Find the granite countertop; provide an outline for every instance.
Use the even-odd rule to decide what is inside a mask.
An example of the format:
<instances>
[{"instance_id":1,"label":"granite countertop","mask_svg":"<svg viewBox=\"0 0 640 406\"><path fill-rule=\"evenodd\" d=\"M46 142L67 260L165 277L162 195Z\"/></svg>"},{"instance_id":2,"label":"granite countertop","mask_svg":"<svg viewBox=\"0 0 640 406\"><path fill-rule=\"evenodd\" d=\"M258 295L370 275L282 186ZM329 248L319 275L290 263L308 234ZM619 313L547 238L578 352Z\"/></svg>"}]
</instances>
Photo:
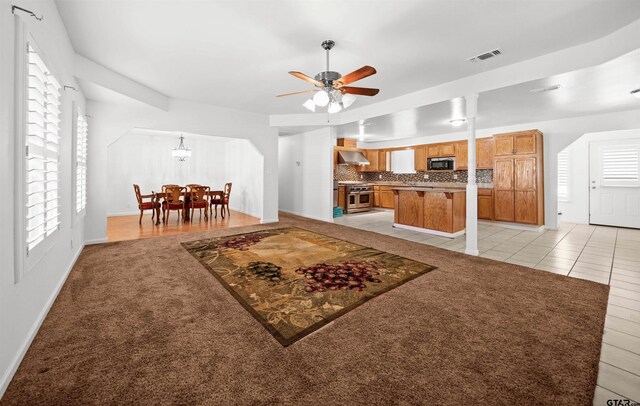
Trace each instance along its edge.
<instances>
[{"instance_id":1,"label":"granite countertop","mask_svg":"<svg viewBox=\"0 0 640 406\"><path fill-rule=\"evenodd\" d=\"M368 184L374 185L395 186L402 186L422 188L455 188L457 187L462 188L466 188L467 183L459 182L460 183L450 182L416 182L408 183L388 181L374 181L370 182L354 181L346 181L344 182L338 182L343 185ZM478 188L491 189L494 187L492 183L477 183Z\"/></svg>"},{"instance_id":2,"label":"granite countertop","mask_svg":"<svg viewBox=\"0 0 640 406\"><path fill-rule=\"evenodd\" d=\"M391 190L412 191L418 191L430 193L465 193L465 190L455 189L438 188L412 187L404 187L402 188L394 188Z\"/></svg>"}]
</instances>

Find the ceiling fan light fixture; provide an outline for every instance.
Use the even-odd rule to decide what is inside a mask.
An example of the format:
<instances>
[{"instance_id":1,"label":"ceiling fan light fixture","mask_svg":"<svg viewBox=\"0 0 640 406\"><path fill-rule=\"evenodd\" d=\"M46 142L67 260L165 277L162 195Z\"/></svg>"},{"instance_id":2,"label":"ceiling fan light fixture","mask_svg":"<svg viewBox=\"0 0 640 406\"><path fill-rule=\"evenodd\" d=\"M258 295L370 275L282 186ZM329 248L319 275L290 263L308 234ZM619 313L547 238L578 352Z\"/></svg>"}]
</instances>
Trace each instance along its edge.
<instances>
[{"instance_id":1,"label":"ceiling fan light fixture","mask_svg":"<svg viewBox=\"0 0 640 406\"><path fill-rule=\"evenodd\" d=\"M466 118L456 118L458 119L453 119L449 121L451 125L455 127L459 127L461 126L466 122Z\"/></svg>"},{"instance_id":2,"label":"ceiling fan light fixture","mask_svg":"<svg viewBox=\"0 0 640 406\"><path fill-rule=\"evenodd\" d=\"M329 59L329 53L336 43L331 40L326 40L321 44L326 53L326 70L319 73L312 77L298 71L289 71L288 73L293 76L315 86L315 89L282 94L275 96L277 97L292 96L307 93L314 93L311 100L303 103L303 106L313 112L315 112L317 107L327 107L330 113L336 113L352 105L357 98L353 95L374 96L379 93L379 89L371 88L348 86L352 83L373 75L377 73L376 69L370 66L366 65L345 75L340 74L339 72L330 70Z\"/></svg>"},{"instance_id":3,"label":"ceiling fan light fixture","mask_svg":"<svg viewBox=\"0 0 640 406\"><path fill-rule=\"evenodd\" d=\"M316 105L320 107L324 107L328 105L330 100L329 96L325 90L319 90L313 97L313 101Z\"/></svg>"},{"instance_id":4,"label":"ceiling fan light fixture","mask_svg":"<svg viewBox=\"0 0 640 406\"><path fill-rule=\"evenodd\" d=\"M357 100L356 96L353 95L348 93L346 93L342 95L342 103L345 109L349 107Z\"/></svg>"},{"instance_id":5,"label":"ceiling fan light fixture","mask_svg":"<svg viewBox=\"0 0 640 406\"><path fill-rule=\"evenodd\" d=\"M316 105L313 100L314 99L310 98L304 102L303 105L306 108L312 112L315 112Z\"/></svg>"},{"instance_id":6,"label":"ceiling fan light fixture","mask_svg":"<svg viewBox=\"0 0 640 406\"><path fill-rule=\"evenodd\" d=\"M338 113L342 109L339 103L335 101L334 101L330 103L329 102L328 113L331 113L329 114Z\"/></svg>"}]
</instances>

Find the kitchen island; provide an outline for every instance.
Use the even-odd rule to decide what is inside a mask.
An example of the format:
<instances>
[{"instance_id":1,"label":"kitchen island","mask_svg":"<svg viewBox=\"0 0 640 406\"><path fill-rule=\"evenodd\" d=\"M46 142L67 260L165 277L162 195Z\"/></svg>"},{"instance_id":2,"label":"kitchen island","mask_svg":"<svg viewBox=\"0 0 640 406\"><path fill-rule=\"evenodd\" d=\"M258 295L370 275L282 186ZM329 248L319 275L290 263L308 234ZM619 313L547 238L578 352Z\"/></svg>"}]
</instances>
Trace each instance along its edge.
<instances>
[{"instance_id":1,"label":"kitchen island","mask_svg":"<svg viewBox=\"0 0 640 406\"><path fill-rule=\"evenodd\" d=\"M452 238L464 234L466 217L466 191L457 189L444 189L416 187L392 188L394 199L394 227L407 229Z\"/></svg>"}]
</instances>

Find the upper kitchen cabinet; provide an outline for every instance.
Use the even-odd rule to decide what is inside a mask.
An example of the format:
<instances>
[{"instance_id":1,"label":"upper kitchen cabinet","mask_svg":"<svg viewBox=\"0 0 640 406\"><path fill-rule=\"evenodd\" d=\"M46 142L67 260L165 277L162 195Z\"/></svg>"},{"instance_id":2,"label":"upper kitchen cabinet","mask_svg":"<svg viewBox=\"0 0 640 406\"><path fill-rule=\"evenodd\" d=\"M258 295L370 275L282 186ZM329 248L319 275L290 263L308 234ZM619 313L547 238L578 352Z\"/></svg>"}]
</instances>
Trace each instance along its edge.
<instances>
[{"instance_id":1,"label":"upper kitchen cabinet","mask_svg":"<svg viewBox=\"0 0 640 406\"><path fill-rule=\"evenodd\" d=\"M423 145L414 147L414 165L416 171L427 171L427 153L426 148L428 146Z\"/></svg>"},{"instance_id":2,"label":"upper kitchen cabinet","mask_svg":"<svg viewBox=\"0 0 640 406\"><path fill-rule=\"evenodd\" d=\"M494 141L492 137L487 138L481 138L476 140L476 169L493 169L494 147ZM457 142L456 149L456 170L464 170L468 169L468 141Z\"/></svg>"},{"instance_id":3,"label":"upper kitchen cabinet","mask_svg":"<svg viewBox=\"0 0 640 406\"><path fill-rule=\"evenodd\" d=\"M430 144L426 146L427 152L427 158L448 157L454 157L456 154L456 143L452 142L448 143Z\"/></svg>"},{"instance_id":4,"label":"upper kitchen cabinet","mask_svg":"<svg viewBox=\"0 0 640 406\"><path fill-rule=\"evenodd\" d=\"M477 139L476 144L476 164L478 169L493 169L494 151L494 138L492 137Z\"/></svg>"},{"instance_id":5,"label":"upper kitchen cabinet","mask_svg":"<svg viewBox=\"0 0 640 406\"><path fill-rule=\"evenodd\" d=\"M384 166L381 170L380 165L379 154L380 150L374 149L363 150L363 153L368 161L369 161L369 165L359 166L357 167L357 171L362 172L375 172L384 170Z\"/></svg>"},{"instance_id":6,"label":"upper kitchen cabinet","mask_svg":"<svg viewBox=\"0 0 640 406\"><path fill-rule=\"evenodd\" d=\"M455 170L464 170L468 169L468 141L463 141L458 143L455 149L456 150L455 159Z\"/></svg>"},{"instance_id":7,"label":"upper kitchen cabinet","mask_svg":"<svg viewBox=\"0 0 640 406\"><path fill-rule=\"evenodd\" d=\"M498 156L512 155L533 154L538 153L537 148L538 140L543 134L537 130L530 130L528 131L524 131L509 133L494 135L495 147L495 155Z\"/></svg>"},{"instance_id":8,"label":"upper kitchen cabinet","mask_svg":"<svg viewBox=\"0 0 640 406\"><path fill-rule=\"evenodd\" d=\"M388 151L384 149L380 149L379 151L378 149L378 170L381 171L388 171L388 164L387 166L388 161L387 157L388 155Z\"/></svg>"},{"instance_id":9,"label":"upper kitchen cabinet","mask_svg":"<svg viewBox=\"0 0 640 406\"><path fill-rule=\"evenodd\" d=\"M343 138L337 140L337 146L341 147L350 148L357 148L357 141L354 139L349 139Z\"/></svg>"}]
</instances>

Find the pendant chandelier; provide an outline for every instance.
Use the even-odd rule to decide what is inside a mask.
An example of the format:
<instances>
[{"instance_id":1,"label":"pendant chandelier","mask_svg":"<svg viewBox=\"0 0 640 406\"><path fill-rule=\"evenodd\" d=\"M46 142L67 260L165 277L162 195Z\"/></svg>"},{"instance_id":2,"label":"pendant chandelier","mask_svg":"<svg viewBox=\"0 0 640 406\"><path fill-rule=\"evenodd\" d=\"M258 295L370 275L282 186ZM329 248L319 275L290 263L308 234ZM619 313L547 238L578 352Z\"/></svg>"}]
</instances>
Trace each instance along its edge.
<instances>
[{"instance_id":1,"label":"pendant chandelier","mask_svg":"<svg viewBox=\"0 0 640 406\"><path fill-rule=\"evenodd\" d=\"M178 161L182 162L186 161L187 158L191 156L191 150L185 147L184 142L184 138L182 134L179 138L180 142L178 147L173 149L172 152L172 156L178 159Z\"/></svg>"}]
</instances>

